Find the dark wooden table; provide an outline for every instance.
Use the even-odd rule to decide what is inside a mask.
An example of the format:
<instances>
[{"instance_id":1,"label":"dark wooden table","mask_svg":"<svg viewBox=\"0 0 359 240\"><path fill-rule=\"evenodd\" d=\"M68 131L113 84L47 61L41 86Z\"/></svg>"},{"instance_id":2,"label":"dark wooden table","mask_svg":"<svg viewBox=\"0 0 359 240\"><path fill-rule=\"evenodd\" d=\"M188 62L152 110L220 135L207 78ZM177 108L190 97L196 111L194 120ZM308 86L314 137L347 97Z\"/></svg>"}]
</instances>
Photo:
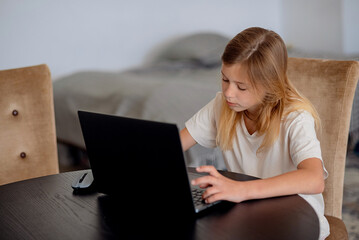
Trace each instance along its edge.
<instances>
[{"instance_id":1,"label":"dark wooden table","mask_svg":"<svg viewBox=\"0 0 359 240\"><path fill-rule=\"evenodd\" d=\"M154 216L142 217L139 213L133 220L121 215L121 210L127 206L113 206L106 195L95 193L84 195L77 195L72 192L71 184L82 171L74 171L0 186L0 239L136 239L213 239L217 240L222 239L292 239L318 239L319 233L319 223L314 211L308 203L297 195L259 200L249 201L215 209L207 214L194 220L178 219L158 219ZM237 180L247 180L251 178L241 174L221 173ZM189 172L194 170L189 168Z\"/></svg>"}]
</instances>

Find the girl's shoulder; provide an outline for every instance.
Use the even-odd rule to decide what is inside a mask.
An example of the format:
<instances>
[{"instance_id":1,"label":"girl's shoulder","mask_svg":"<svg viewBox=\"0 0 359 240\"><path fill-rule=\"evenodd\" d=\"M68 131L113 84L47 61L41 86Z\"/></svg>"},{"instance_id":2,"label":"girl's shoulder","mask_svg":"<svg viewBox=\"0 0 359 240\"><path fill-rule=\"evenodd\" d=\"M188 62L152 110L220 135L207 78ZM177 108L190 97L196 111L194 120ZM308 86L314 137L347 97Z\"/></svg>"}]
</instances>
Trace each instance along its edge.
<instances>
[{"instance_id":1,"label":"girl's shoulder","mask_svg":"<svg viewBox=\"0 0 359 240\"><path fill-rule=\"evenodd\" d=\"M296 110L286 114L282 119L282 124L283 124L288 127L292 125L301 124L314 124L314 119L312 115L312 114L305 110Z\"/></svg>"},{"instance_id":2,"label":"girl's shoulder","mask_svg":"<svg viewBox=\"0 0 359 240\"><path fill-rule=\"evenodd\" d=\"M215 108L219 110L221 108L223 99L223 93L221 92L217 92L215 98L213 99L212 100L214 107Z\"/></svg>"},{"instance_id":3,"label":"girl's shoulder","mask_svg":"<svg viewBox=\"0 0 359 240\"><path fill-rule=\"evenodd\" d=\"M215 101L221 101L223 98L223 94L220 90L218 93L217 91L215 98L214 97Z\"/></svg>"},{"instance_id":4,"label":"girl's shoulder","mask_svg":"<svg viewBox=\"0 0 359 240\"><path fill-rule=\"evenodd\" d=\"M223 97L223 96L222 92L217 92L214 98L213 98L201 109L208 109L212 111L214 110L212 109L216 109L220 107Z\"/></svg>"}]
</instances>

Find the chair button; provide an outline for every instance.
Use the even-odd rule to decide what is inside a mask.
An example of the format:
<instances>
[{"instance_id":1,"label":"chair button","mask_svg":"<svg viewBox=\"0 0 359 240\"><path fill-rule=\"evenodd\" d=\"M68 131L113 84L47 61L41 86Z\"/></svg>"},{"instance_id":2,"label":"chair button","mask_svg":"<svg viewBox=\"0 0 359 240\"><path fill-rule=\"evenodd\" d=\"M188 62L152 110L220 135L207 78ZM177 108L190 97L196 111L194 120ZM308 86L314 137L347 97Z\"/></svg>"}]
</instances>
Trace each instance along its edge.
<instances>
[{"instance_id":1,"label":"chair button","mask_svg":"<svg viewBox=\"0 0 359 240\"><path fill-rule=\"evenodd\" d=\"M12 113L13 116L17 116L19 114L17 110L13 110Z\"/></svg>"},{"instance_id":2,"label":"chair button","mask_svg":"<svg viewBox=\"0 0 359 240\"><path fill-rule=\"evenodd\" d=\"M26 153L25 152L21 152L20 155L20 157L24 159L25 157L26 159Z\"/></svg>"}]
</instances>

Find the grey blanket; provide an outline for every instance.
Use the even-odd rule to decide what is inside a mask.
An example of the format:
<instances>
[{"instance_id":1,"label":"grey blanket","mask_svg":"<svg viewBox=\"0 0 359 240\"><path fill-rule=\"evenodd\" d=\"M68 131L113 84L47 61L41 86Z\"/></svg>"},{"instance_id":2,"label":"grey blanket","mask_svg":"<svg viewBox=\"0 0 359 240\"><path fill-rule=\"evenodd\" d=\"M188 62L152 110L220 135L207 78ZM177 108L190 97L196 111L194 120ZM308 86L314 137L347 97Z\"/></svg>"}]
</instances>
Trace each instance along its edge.
<instances>
[{"instance_id":1,"label":"grey blanket","mask_svg":"<svg viewBox=\"0 0 359 240\"><path fill-rule=\"evenodd\" d=\"M57 137L61 141L81 148L85 148L77 115L79 109L136 118L166 122L177 124L178 128L182 129L186 121L211 100L220 89L220 67L205 68L193 67L195 65L177 66L173 63L169 65L163 64L156 66L138 68L122 72L80 72L61 79L54 82L54 97ZM191 166L210 164L222 169L224 167L219 149L207 149L197 146L186 153L187 162Z\"/></svg>"}]
</instances>

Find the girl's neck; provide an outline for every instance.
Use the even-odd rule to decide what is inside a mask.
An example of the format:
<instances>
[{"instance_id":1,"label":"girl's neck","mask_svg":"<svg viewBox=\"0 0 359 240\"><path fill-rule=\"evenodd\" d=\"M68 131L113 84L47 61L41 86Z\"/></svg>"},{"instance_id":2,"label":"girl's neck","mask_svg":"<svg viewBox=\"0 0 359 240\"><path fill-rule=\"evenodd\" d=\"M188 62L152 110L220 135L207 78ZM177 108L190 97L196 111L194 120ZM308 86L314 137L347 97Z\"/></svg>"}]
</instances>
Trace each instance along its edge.
<instances>
[{"instance_id":1,"label":"girl's neck","mask_svg":"<svg viewBox=\"0 0 359 240\"><path fill-rule=\"evenodd\" d=\"M258 116L253 116L246 110L244 110L243 113L244 122L248 132L251 135L256 132L257 129L256 120Z\"/></svg>"},{"instance_id":2,"label":"girl's neck","mask_svg":"<svg viewBox=\"0 0 359 240\"><path fill-rule=\"evenodd\" d=\"M243 111L244 117L253 122L256 122L258 117L258 114L252 113L247 110L245 110Z\"/></svg>"}]
</instances>

